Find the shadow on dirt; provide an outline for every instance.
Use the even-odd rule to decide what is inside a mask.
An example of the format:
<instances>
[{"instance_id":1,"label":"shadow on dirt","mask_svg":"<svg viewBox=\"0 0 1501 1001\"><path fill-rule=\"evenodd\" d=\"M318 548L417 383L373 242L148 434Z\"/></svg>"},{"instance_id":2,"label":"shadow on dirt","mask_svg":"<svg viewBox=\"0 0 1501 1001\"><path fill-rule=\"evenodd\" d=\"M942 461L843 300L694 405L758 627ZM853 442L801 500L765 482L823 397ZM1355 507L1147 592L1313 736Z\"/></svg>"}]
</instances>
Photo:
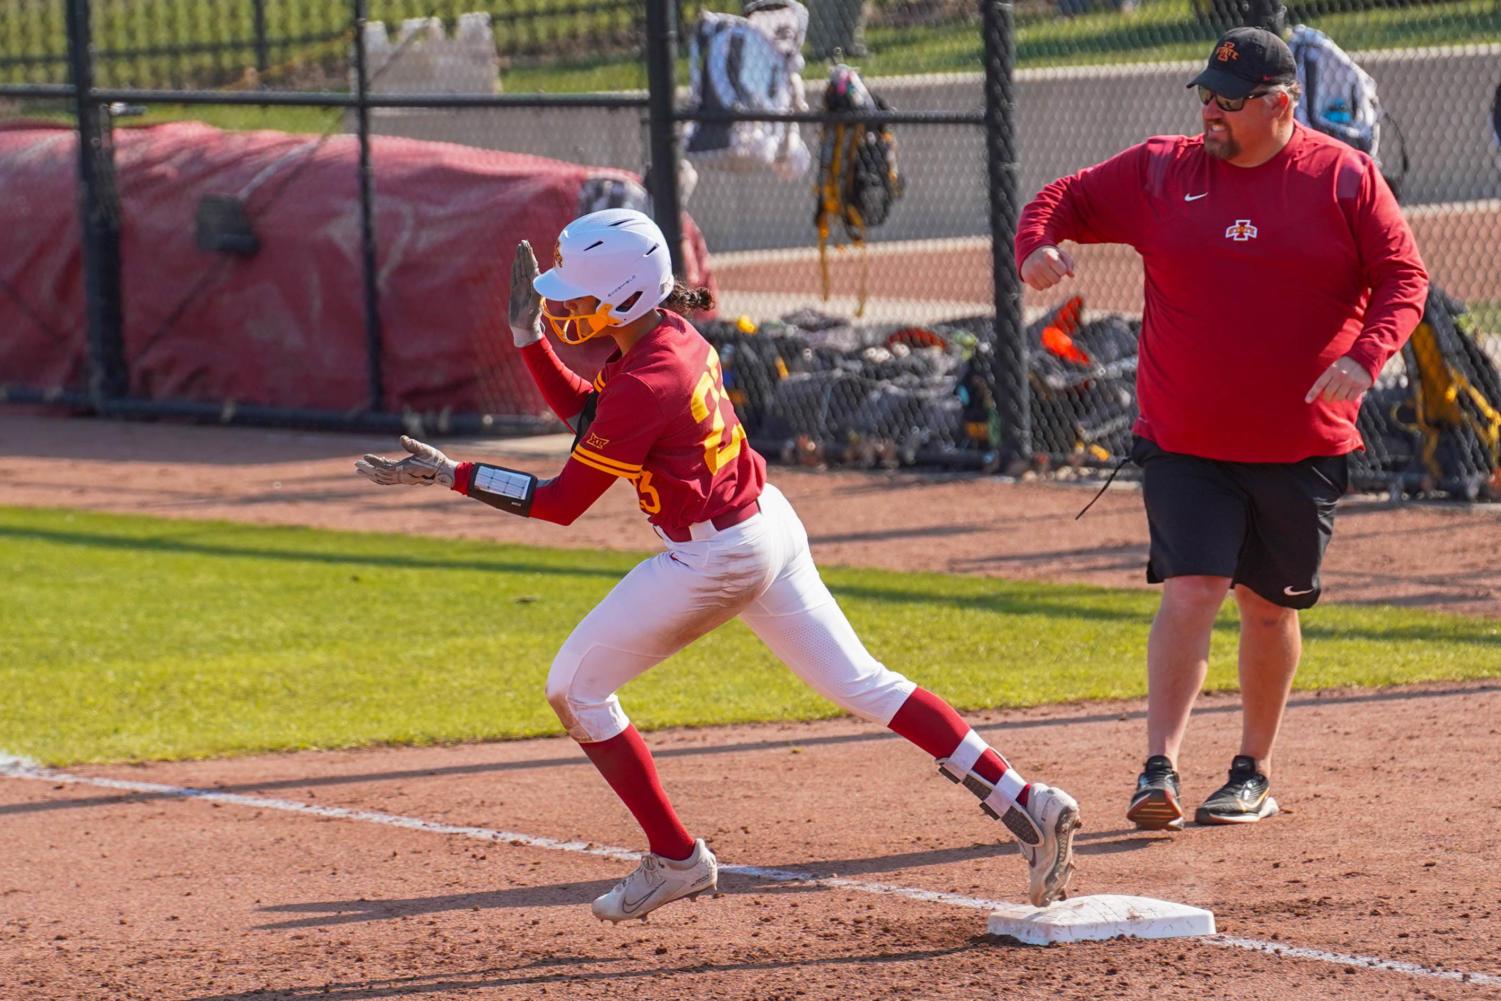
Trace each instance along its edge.
<instances>
[{"instance_id":1,"label":"shadow on dirt","mask_svg":"<svg viewBox=\"0 0 1501 1001\"><path fill-rule=\"evenodd\" d=\"M732 963L697 963L669 968L644 962L632 969L594 969L590 967L630 962L625 957L552 956L512 968L496 968L281 988L267 986L239 993L198 995L188 1001L309 1001L327 999L334 1001L370 1001L392 998L418 998L431 995L452 996L469 992L488 992L509 988L619 983L621 991L630 990L630 981L651 981L655 990L684 991L678 996L695 997L692 982L676 983L671 977L782 971L921 962L960 954L975 949L1004 949L1027 948L993 936L974 936L962 945L943 948L870 953L818 958L795 958Z\"/></svg>"}]
</instances>

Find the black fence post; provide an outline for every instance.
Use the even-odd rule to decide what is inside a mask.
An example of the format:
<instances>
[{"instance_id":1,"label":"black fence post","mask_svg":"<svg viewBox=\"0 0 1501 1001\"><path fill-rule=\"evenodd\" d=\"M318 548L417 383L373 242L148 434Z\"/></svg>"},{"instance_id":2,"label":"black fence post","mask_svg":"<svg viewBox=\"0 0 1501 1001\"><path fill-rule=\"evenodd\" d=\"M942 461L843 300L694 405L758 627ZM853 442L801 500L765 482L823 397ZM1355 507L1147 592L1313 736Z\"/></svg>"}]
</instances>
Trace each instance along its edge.
<instances>
[{"instance_id":1,"label":"black fence post","mask_svg":"<svg viewBox=\"0 0 1501 1001\"><path fill-rule=\"evenodd\" d=\"M986 143L995 312L993 352L993 386L1001 424L1002 470L1020 460L1029 462L1033 453L1027 354L1022 320L1021 289L1014 252L1014 240L1019 218L1019 207L1014 78L1014 31L1013 4L1007 0L980 0L984 39Z\"/></svg>"},{"instance_id":2,"label":"black fence post","mask_svg":"<svg viewBox=\"0 0 1501 1001\"><path fill-rule=\"evenodd\" d=\"M359 180L362 256L369 395L371 411L380 412L383 408L382 349L382 329L380 320L377 260L373 215L373 176L369 120L367 56L365 42L365 25L368 18L368 0L354 0L354 51L356 67L356 109L359 152Z\"/></svg>"},{"instance_id":3,"label":"black fence post","mask_svg":"<svg viewBox=\"0 0 1501 1001\"><path fill-rule=\"evenodd\" d=\"M675 275L683 273L681 206L679 187L680 154L676 138L675 85L677 10L675 0L648 0L646 16L646 56L648 75L648 105L651 165L649 183L654 217L668 243Z\"/></svg>"},{"instance_id":4,"label":"black fence post","mask_svg":"<svg viewBox=\"0 0 1501 1001\"><path fill-rule=\"evenodd\" d=\"M120 247L120 208L116 189L109 116L93 98L93 65L89 0L68 0L66 15L70 75L74 91L78 136L79 207L82 231L81 253L84 276L86 322L90 361L89 396L95 411L105 412L108 401L127 395L128 377L123 348L123 316Z\"/></svg>"},{"instance_id":5,"label":"black fence post","mask_svg":"<svg viewBox=\"0 0 1501 1001\"><path fill-rule=\"evenodd\" d=\"M268 33L265 0L253 0L253 10L256 68L258 76L263 85L270 65Z\"/></svg>"}]
</instances>

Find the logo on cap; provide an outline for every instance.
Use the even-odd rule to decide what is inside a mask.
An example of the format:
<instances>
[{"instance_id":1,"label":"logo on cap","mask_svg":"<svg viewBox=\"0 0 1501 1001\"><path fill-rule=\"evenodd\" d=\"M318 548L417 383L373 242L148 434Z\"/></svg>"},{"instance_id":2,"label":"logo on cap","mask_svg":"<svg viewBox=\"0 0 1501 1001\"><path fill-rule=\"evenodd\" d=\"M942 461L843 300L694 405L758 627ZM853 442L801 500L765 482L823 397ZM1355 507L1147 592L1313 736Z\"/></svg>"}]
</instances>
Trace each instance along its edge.
<instances>
[{"instance_id":1,"label":"logo on cap","mask_svg":"<svg viewBox=\"0 0 1501 1001\"><path fill-rule=\"evenodd\" d=\"M1215 54L1218 61L1223 62L1238 60L1239 55L1233 42L1227 41L1218 47Z\"/></svg>"},{"instance_id":2,"label":"logo on cap","mask_svg":"<svg viewBox=\"0 0 1501 1001\"><path fill-rule=\"evenodd\" d=\"M555 242L554 255L554 267L560 269L563 267L563 256L561 250L561 237Z\"/></svg>"}]
</instances>

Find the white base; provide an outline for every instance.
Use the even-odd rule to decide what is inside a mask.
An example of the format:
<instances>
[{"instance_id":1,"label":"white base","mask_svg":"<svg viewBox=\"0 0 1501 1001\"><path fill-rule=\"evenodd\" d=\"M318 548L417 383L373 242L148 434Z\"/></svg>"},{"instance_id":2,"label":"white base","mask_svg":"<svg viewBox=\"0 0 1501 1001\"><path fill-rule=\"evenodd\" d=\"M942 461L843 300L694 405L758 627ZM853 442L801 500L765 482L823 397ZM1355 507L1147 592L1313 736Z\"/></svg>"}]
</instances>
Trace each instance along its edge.
<instances>
[{"instance_id":1,"label":"white base","mask_svg":"<svg viewBox=\"0 0 1501 1001\"><path fill-rule=\"evenodd\" d=\"M1137 896L1103 894L1078 897L1040 908L1023 905L1008 905L991 912L986 925L990 935L1009 936L1027 944L1042 945L1053 943L1102 940L1120 936L1151 939L1213 935L1216 931L1214 917L1210 911L1179 903Z\"/></svg>"}]
</instances>

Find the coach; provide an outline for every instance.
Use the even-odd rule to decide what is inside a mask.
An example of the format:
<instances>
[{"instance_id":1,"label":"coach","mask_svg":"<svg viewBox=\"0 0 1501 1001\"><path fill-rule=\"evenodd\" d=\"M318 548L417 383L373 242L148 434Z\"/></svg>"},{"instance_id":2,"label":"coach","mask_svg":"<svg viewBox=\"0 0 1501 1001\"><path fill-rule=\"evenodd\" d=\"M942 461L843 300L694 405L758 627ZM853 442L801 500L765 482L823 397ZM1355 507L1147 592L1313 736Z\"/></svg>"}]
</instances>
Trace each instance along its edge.
<instances>
[{"instance_id":1,"label":"coach","mask_svg":"<svg viewBox=\"0 0 1501 1001\"><path fill-rule=\"evenodd\" d=\"M1278 812L1268 787L1273 746L1302 649L1298 612L1320 596L1319 567L1348 478L1348 453L1363 446L1355 422L1361 397L1418 323L1428 277L1397 203L1370 157L1293 121L1298 92L1293 56L1281 38L1259 28L1237 28L1218 39L1204 70L1190 83L1203 107L1201 136L1158 136L1044 188L1023 212L1015 242L1022 280L1045 290L1075 272L1061 242L1130 244L1145 261L1145 308L1138 371L1139 414L1131 457L1142 469L1150 538L1147 580L1164 586L1148 643L1148 756L1126 816L1143 829L1182 829L1176 762L1192 706L1205 678L1212 626L1228 591L1233 588L1240 614L1239 667L1243 714L1241 743L1226 783L1197 809L1198 823L1247 823Z\"/></svg>"}]
</instances>

